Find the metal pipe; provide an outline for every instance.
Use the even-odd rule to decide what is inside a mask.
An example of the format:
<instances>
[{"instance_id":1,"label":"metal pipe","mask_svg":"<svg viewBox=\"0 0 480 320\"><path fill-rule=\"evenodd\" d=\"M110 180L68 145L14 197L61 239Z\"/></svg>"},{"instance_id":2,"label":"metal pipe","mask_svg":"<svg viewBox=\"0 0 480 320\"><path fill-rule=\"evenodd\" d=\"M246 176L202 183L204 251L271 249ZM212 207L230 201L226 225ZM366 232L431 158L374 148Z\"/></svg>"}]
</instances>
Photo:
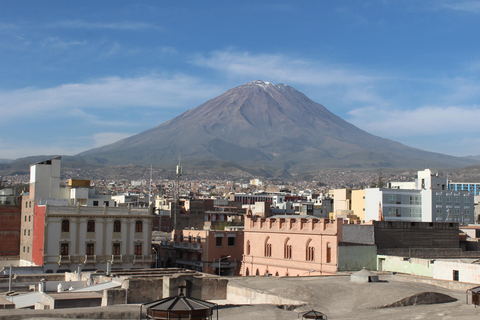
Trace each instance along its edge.
<instances>
[{"instance_id":1,"label":"metal pipe","mask_svg":"<svg viewBox=\"0 0 480 320\"><path fill-rule=\"evenodd\" d=\"M9 270L9 292L13 291L12 290L12 265L11 263Z\"/></svg>"}]
</instances>

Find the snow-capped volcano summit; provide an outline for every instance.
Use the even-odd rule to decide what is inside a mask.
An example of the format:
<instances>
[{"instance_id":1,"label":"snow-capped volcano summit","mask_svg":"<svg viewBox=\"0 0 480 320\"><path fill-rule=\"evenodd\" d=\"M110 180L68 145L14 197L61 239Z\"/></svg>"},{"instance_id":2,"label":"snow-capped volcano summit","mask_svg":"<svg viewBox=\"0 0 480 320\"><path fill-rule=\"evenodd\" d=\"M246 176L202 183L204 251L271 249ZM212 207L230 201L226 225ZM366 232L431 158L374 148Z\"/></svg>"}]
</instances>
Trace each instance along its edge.
<instances>
[{"instance_id":1,"label":"snow-capped volcano summit","mask_svg":"<svg viewBox=\"0 0 480 320\"><path fill-rule=\"evenodd\" d=\"M295 172L327 167L443 167L464 165L465 159L427 152L405 146L399 143L372 135L343 120L290 86L256 80L229 90L225 93L165 123L136 135L106 146L86 151L82 155L99 157L111 164L133 163L138 164L175 163L180 153L183 160L204 160L231 161L246 166L280 169Z\"/></svg>"}]
</instances>

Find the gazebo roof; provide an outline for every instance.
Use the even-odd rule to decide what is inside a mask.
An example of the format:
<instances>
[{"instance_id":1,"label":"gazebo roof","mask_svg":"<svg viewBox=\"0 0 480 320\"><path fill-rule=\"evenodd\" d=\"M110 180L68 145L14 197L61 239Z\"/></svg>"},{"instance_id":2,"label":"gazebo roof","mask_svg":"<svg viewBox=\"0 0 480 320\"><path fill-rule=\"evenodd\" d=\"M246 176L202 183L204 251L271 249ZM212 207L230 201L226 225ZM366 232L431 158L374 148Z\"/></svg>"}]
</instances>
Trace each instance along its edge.
<instances>
[{"instance_id":1,"label":"gazebo roof","mask_svg":"<svg viewBox=\"0 0 480 320\"><path fill-rule=\"evenodd\" d=\"M144 304L144 306L151 310L168 311L177 311L200 310L205 310L210 309L216 306L217 304L197 299L186 297L181 293L178 296L166 298L152 302Z\"/></svg>"},{"instance_id":2,"label":"gazebo roof","mask_svg":"<svg viewBox=\"0 0 480 320\"><path fill-rule=\"evenodd\" d=\"M147 316L151 319L205 319L210 318L213 314L213 310L217 305L217 304L193 298L185 297L183 293L181 293L177 296L171 297L143 304L147 309Z\"/></svg>"},{"instance_id":3,"label":"gazebo roof","mask_svg":"<svg viewBox=\"0 0 480 320\"><path fill-rule=\"evenodd\" d=\"M312 309L311 311L308 311L301 314L303 319L326 319L326 315L324 313L317 311L316 311Z\"/></svg>"}]
</instances>

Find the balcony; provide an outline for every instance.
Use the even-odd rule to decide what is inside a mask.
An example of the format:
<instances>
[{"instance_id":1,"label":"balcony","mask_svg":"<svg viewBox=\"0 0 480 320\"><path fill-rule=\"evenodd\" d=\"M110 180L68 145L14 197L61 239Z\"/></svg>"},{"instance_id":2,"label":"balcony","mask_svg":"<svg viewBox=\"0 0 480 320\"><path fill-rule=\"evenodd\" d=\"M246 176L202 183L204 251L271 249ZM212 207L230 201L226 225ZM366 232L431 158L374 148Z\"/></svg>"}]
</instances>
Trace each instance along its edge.
<instances>
[{"instance_id":1,"label":"balcony","mask_svg":"<svg viewBox=\"0 0 480 320\"><path fill-rule=\"evenodd\" d=\"M176 248L188 250L197 251L202 251L202 247L200 243L195 244L193 243L176 242L172 245Z\"/></svg>"},{"instance_id":2,"label":"balcony","mask_svg":"<svg viewBox=\"0 0 480 320\"><path fill-rule=\"evenodd\" d=\"M123 263L123 256L121 255L112 255L110 260L112 264L117 263Z\"/></svg>"},{"instance_id":3,"label":"balcony","mask_svg":"<svg viewBox=\"0 0 480 320\"><path fill-rule=\"evenodd\" d=\"M198 267L202 267L203 269L204 263L203 261L196 261L181 259L177 259L176 262L177 266L178 264L185 265Z\"/></svg>"},{"instance_id":4,"label":"balcony","mask_svg":"<svg viewBox=\"0 0 480 320\"><path fill-rule=\"evenodd\" d=\"M69 255L60 255L58 260L58 264L60 265L65 264L70 264L72 263L71 256Z\"/></svg>"},{"instance_id":5,"label":"balcony","mask_svg":"<svg viewBox=\"0 0 480 320\"><path fill-rule=\"evenodd\" d=\"M133 262L134 263L150 263L154 262L154 259L152 255L134 255Z\"/></svg>"},{"instance_id":6,"label":"balcony","mask_svg":"<svg viewBox=\"0 0 480 320\"><path fill-rule=\"evenodd\" d=\"M84 262L86 264L90 263L91 264L97 263L97 256L95 255L85 255Z\"/></svg>"}]
</instances>

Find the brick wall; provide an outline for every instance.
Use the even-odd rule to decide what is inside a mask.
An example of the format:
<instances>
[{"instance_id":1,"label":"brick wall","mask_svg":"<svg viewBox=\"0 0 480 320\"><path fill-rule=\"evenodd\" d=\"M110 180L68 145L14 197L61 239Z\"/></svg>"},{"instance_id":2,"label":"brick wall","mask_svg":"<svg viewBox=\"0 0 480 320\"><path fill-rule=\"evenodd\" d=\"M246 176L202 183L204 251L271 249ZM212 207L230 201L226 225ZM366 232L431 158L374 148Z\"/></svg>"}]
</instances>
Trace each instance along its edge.
<instances>
[{"instance_id":1,"label":"brick wall","mask_svg":"<svg viewBox=\"0 0 480 320\"><path fill-rule=\"evenodd\" d=\"M19 256L20 240L21 211L20 205L16 206L12 205L6 205L4 206L0 206L0 243L2 244L0 247L0 256Z\"/></svg>"}]
</instances>

